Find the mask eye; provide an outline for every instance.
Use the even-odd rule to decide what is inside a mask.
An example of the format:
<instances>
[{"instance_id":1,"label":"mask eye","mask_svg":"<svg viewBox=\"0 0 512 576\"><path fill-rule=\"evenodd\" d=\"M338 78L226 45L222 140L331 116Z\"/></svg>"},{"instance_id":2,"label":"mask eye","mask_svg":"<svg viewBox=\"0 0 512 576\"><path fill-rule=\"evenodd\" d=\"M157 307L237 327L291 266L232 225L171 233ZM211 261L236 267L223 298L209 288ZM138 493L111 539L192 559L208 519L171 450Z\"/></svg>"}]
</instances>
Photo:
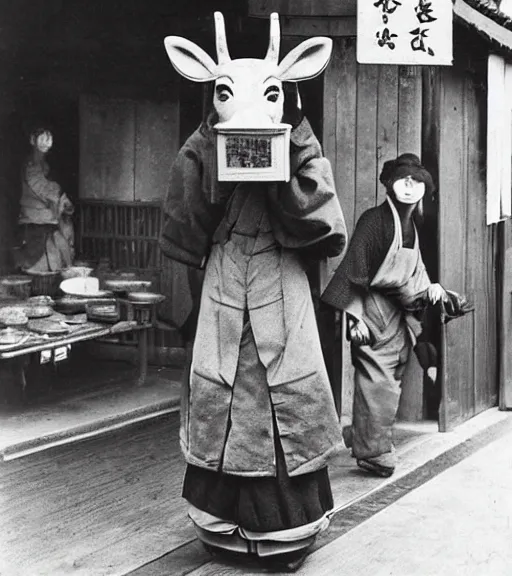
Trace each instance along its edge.
<instances>
[{"instance_id":1,"label":"mask eye","mask_svg":"<svg viewBox=\"0 0 512 576\"><path fill-rule=\"evenodd\" d=\"M265 90L264 95L269 102L273 102L274 103L278 101L280 95L280 91L279 87L275 85L271 85Z\"/></svg>"},{"instance_id":2,"label":"mask eye","mask_svg":"<svg viewBox=\"0 0 512 576\"><path fill-rule=\"evenodd\" d=\"M233 95L233 92L230 87L224 84L219 84L216 88L217 99L221 102L225 102L230 99Z\"/></svg>"}]
</instances>

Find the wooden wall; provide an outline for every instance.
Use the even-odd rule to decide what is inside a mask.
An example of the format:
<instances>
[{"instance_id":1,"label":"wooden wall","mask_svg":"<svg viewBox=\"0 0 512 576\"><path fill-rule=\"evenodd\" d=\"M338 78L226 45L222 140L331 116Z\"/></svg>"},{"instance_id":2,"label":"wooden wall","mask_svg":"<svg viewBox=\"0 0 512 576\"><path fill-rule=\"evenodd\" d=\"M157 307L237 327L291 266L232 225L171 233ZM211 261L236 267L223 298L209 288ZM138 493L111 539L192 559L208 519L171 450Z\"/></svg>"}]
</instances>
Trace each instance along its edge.
<instances>
[{"instance_id":1,"label":"wooden wall","mask_svg":"<svg viewBox=\"0 0 512 576\"><path fill-rule=\"evenodd\" d=\"M486 226L486 84L485 47L477 46L472 56L467 39L459 38L461 47L456 54L455 65L451 68L431 70L428 86L431 93L428 99L432 104L430 121L433 126L431 145L437 152L439 191L439 280L444 286L467 296L475 304L475 312L450 322L442 333L443 358L442 375L443 400L440 412L440 427L444 431L497 403L498 368L497 279L496 275L498 239L496 225Z\"/></svg>"},{"instance_id":2,"label":"wooden wall","mask_svg":"<svg viewBox=\"0 0 512 576\"><path fill-rule=\"evenodd\" d=\"M500 276L499 296L500 300L498 309L500 333L499 334L500 349L499 390L499 405L501 410L512 409L512 354L509 353L512 348L512 221L509 219L499 224L499 242L500 260L499 264Z\"/></svg>"},{"instance_id":3,"label":"wooden wall","mask_svg":"<svg viewBox=\"0 0 512 576\"><path fill-rule=\"evenodd\" d=\"M159 103L92 96L82 96L80 100L80 162L79 193L81 198L111 201L145 201L162 200L166 192L169 170L179 148L179 108L178 95L170 93L168 102Z\"/></svg>"},{"instance_id":4,"label":"wooden wall","mask_svg":"<svg viewBox=\"0 0 512 576\"><path fill-rule=\"evenodd\" d=\"M169 101L159 102L121 98L112 98L87 95L80 98L80 197L82 205L79 233L80 257L95 260L107 256L113 269L135 270L154 281L153 288L168 296L159 309L161 319L176 317L183 304L182 283L182 266L161 256L158 243L161 221L161 211L159 207L166 195L170 168L177 154L180 143L180 108L177 91L169 95ZM164 342L163 346L180 346L181 342L175 329L156 331L157 340Z\"/></svg>"},{"instance_id":5,"label":"wooden wall","mask_svg":"<svg viewBox=\"0 0 512 576\"><path fill-rule=\"evenodd\" d=\"M385 197L385 190L378 180L383 163L404 152L411 152L421 155L422 78L419 69L394 66L364 65L356 63L356 39L351 37L334 38L333 56L324 76L324 120L323 139L324 153L332 161L337 191L346 218L349 234L353 231L357 219L367 209L381 203ZM410 420L421 420L423 411L421 375L416 360L412 358L404 384L404 391L402 396L401 417ZM337 333L342 349L341 378L338 374L335 388L341 387L342 394L341 403L342 420L351 420L353 381L350 355L342 327ZM325 285L339 263L339 259L331 259L321 282Z\"/></svg>"},{"instance_id":6,"label":"wooden wall","mask_svg":"<svg viewBox=\"0 0 512 576\"><path fill-rule=\"evenodd\" d=\"M309 0L248 0L248 12L250 16L261 17L266 17L272 12L277 12L282 15L298 17L304 16L309 17L316 16L324 16L332 18L343 16L354 16L356 13L356 0L317 0L313 1Z\"/></svg>"}]
</instances>

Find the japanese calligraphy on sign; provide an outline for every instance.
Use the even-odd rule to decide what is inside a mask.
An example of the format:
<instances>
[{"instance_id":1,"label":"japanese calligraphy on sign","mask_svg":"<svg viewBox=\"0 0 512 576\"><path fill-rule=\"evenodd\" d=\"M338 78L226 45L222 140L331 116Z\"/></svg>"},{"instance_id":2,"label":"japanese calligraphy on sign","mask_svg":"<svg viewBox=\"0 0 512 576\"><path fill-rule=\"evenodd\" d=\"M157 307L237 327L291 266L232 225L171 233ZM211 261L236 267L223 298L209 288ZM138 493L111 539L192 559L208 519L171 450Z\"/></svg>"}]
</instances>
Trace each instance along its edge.
<instances>
[{"instance_id":1,"label":"japanese calligraphy on sign","mask_svg":"<svg viewBox=\"0 0 512 576\"><path fill-rule=\"evenodd\" d=\"M357 61L363 63L417 65L452 65L452 0L358 0L357 23Z\"/></svg>"}]
</instances>

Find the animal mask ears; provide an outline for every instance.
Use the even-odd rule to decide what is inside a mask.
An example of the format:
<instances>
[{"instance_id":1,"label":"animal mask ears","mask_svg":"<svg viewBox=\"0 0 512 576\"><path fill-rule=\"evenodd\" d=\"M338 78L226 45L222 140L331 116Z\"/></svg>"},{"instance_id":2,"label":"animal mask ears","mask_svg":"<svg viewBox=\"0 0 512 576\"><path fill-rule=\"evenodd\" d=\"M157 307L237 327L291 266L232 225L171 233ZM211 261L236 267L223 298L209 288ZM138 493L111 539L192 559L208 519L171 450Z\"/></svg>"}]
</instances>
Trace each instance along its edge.
<instances>
[{"instance_id":1,"label":"animal mask ears","mask_svg":"<svg viewBox=\"0 0 512 576\"><path fill-rule=\"evenodd\" d=\"M279 65L277 76L281 81L287 81L296 82L311 79L320 74L326 67L331 56L332 48L332 39L324 37L315 37L304 41L292 50L282 61Z\"/></svg>"},{"instance_id":2,"label":"animal mask ears","mask_svg":"<svg viewBox=\"0 0 512 576\"><path fill-rule=\"evenodd\" d=\"M278 64L280 40L279 18L277 13L273 13L270 18L270 34L269 47L264 61L269 63L269 66L277 66L277 72L274 73L275 77L283 81L297 82L310 79L320 74L328 64L332 50L332 40L326 37L317 37L306 40L295 48ZM170 60L175 69L184 77L195 82L206 82L214 80L218 77L218 67L231 61L227 45L224 18L220 12L215 12L215 18L217 65L205 51L194 43L184 38L176 36L166 37L164 41L165 47Z\"/></svg>"}]
</instances>

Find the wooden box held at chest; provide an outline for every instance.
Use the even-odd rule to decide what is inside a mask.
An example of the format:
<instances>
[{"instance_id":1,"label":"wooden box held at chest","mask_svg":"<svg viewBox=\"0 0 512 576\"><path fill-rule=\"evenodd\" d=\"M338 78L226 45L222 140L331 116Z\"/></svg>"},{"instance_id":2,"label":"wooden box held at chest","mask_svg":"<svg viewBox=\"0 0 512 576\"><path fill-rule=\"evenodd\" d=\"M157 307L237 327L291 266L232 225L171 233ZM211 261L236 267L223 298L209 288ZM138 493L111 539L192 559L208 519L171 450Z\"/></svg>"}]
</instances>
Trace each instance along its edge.
<instances>
[{"instance_id":1,"label":"wooden box held at chest","mask_svg":"<svg viewBox=\"0 0 512 576\"><path fill-rule=\"evenodd\" d=\"M274 124L268 127L252 128L238 128L230 126L225 123L215 125L217 136L217 168L219 181L290 181L290 138L291 126L287 124Z\"/></svg>"}]
</instances>

